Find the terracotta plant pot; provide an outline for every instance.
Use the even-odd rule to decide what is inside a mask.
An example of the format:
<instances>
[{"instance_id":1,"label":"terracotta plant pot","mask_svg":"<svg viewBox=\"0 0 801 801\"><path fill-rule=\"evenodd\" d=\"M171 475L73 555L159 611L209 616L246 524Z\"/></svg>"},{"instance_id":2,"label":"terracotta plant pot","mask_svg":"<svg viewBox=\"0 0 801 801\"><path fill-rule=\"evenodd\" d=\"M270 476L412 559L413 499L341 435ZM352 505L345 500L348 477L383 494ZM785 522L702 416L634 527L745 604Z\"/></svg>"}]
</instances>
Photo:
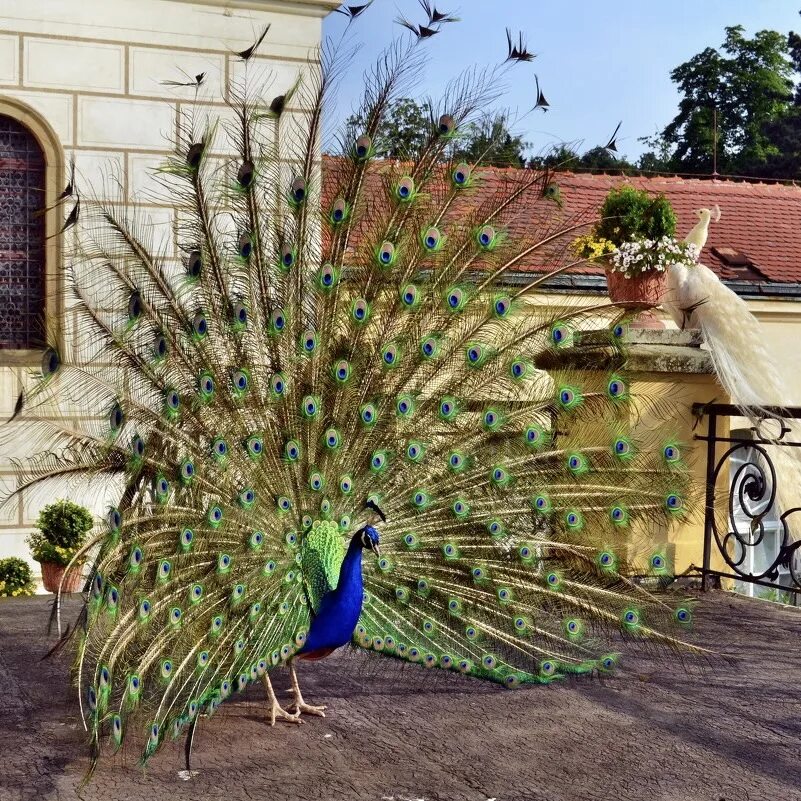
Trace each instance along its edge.
<instances>
[{"instance_id":1,"label":"terracotta plant pot","mask_svg":"<svg viewBox=\"0 0 801 801\"><path fill-rule=\"evenodd\" d=\"M665 325L650 309L658 305L661 301L666 291L667 285L667 273L658 271L649 271L626 278L623 273L606 270L608 293L611 301L633 312L638 312L629 325L634 328L664 329Z\"/></svg>"},{"instance_id":2,"label":"terracotta plant pot","mask_svg":"<svg viewBox=\"0 0 801 801\"><path fill-rule=\"evenodd\" d=\"M43 585L48 592L55 593L58 591L61 580L66 570L65 566L54 563L41 562ZM82 589L83 581L82 572L80 567L72 567L64 581L62 588L62 593L73 593L78 592Z\"/></svg>"}]
</instances>

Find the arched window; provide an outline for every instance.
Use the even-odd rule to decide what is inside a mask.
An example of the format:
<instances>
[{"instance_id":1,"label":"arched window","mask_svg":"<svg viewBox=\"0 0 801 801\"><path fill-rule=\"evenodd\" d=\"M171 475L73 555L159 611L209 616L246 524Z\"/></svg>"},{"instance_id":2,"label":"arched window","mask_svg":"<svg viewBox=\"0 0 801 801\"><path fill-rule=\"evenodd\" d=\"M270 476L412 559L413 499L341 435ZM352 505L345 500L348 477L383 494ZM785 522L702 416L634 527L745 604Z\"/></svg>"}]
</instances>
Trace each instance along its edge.
<instances>
[{"instance_id":1,"label":"arched window","mask_svg":"<svg viewBox=\"0 0 801 801\"><path fill-rule=\"evenodd\" d=\"M14 118L0 114L0 349L28 349L40 347L45 339L44 324L46 273L45 269L46 247L45 214L39 213L46 204L46 160L42 149L32 132Z\"/></svg>"}]
</instances>

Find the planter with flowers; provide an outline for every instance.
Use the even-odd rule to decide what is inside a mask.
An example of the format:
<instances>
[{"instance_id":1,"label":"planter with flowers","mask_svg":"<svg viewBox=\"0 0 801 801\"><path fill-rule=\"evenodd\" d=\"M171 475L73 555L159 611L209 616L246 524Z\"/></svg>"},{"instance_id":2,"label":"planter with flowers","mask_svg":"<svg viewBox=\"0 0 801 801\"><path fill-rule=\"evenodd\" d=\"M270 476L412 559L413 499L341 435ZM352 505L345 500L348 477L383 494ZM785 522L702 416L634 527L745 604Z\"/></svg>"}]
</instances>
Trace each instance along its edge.
<instances>
[{"instance_id":1,"label":"planter with flowers","mask_svg":"<svg viewBox=\"0 0 801 801\"><path fill-rule=\"evenodd\" d=\"M80 591L82 581L82 564L75 564L70 569L69 574L65 576L66 567L84 543L88 532L92 528L93 520L91 513L83 507L68 500L60 500L43 508L40 513L36 525L38 530L29 535L28 542L34 559L40 563L42 568L42 578L45 589L51 592L57 592L61 583L62 592L70 593Z\"/></svg>"},{"instance_id":2,"label":"planter with flowers","mask_svg":"<svg viewBox=\"0 0 801 801\"><path fill-rule=\"evenodd\" d=\"M25 560L15 557L0 559L0 597L15 597L33 594L35 589L30 567Z\"/></svg>"},{"instance_id":3,"label":"planter with flowers","mask_svg":"<svg viewBox=\"0 0 801 801\"><path fill-rule=\"evenodd\" d=\"M604 263L609 297L615 303L638 314L632 325L636 327L657 328L665 327L657 317L648 311L660 303L665 292L668 268L671 264L696 259L695 246L679 241L675 238L676 218L670 203L664 195L653 196L628 184L609 191L601 209L601 218L589 234L575 239L573 249L580 257Z\"/></svg>"}]
</instances>

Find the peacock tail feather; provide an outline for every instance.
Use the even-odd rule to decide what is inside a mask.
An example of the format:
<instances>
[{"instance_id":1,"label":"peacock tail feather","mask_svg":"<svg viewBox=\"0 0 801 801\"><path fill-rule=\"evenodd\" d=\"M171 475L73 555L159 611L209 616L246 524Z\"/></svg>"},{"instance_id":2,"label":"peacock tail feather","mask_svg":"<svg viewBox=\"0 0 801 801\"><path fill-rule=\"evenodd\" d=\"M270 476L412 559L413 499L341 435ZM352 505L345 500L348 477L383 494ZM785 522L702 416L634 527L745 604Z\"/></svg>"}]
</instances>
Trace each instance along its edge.
<instances>
[{"instance_id":1,"label":"peacock tail feather","mask_svg":"<svg viewBox=\"0 0 801 801\"><path fill-rule=\"evenodd\" d=\"M70 274L71 302L92 361L77 360L53 345L44 355L41 378L15 425L29 440L33 456L20 466L20 490L83 477L118 497L79 558L92 561L87 614L75 661L82 709L95 755L130 738L142 743L143 757L300 650L323 592L334 587L348 538L370 519L364 502L371 498L384 512L381 559L364 558L364 605L353 643L376 653L512 685L612 669L618 657L608 644L611 634L678 647L691 610L651 594L625 576L666 572L668 555L652 549L653 532L687 513L690 485L680 443L663 433L674 406L652 386L637 394L626 371L620 308L555 305L536 291L546 279L570 267L567 246L585 220L565 220L551 176L534 170L488 171L455 158L459 132L498 97L506 68L474 70L450 83L418 148L402 162L375 158L388 107L417 79L425 59L423 45L393 43L366 78L362 132L341 141L341 155L323 172L319 156L324 108L347 58L334 46L322 50L320 71L293 87L293 115L270 112L245 80L231 101L234 121L201 127L190 117L159 178L178 214L182 261L177 267L161 251L140 211L105 202L85 203L80 253ZM611 358L609 371L560 368L559 353L598 328L607 330ZM536 256L546 269L521 285L515 267ZM87 423L43 411L68 402ZM535 218L519 215L537 197ZM645 414L658 423L637 425Z\"/></svg>"}]
</instances>

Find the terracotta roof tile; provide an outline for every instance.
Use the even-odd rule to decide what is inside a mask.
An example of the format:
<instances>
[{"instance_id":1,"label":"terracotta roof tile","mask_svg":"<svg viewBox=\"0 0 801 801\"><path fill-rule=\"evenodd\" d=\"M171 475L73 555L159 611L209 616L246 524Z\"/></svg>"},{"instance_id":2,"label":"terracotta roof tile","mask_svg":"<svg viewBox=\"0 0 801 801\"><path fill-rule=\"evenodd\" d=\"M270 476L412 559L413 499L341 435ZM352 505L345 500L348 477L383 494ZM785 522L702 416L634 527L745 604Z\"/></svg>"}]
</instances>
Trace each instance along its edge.
<instances>
[{"instance_id":1,"label":"terracotta roof tile","mask_svg":"<svg viewBox=\"0 0 801 801\"><path fill-rule=\"evenodd\" d=\"M654 192L665 193L678 215L678 234L684 236L697 222L695 210L702 207L712 208L716 203L722 211L721 221L711 224L708 241L702 253L702 261L724 279L741 280L765 280L782 283L801 283L801 187L795 186L728 180L692 179L673 177L628 177L605 175L563 173L558 178L567 209L575 213L590 207L598 209L610 188L625 183ZM712 252L712 248L740 251L747 256L753 268L732 268Z\"/></svg>"},{"instance_id":2,"label":"terracotta roof tile","mask_svg":"<svg viewBox=\"0 0 801 801\"><path fill-rule=\"evenodd\" d=\"M654 193L664 193L669 199L678 217L677 234L684 236L697 222L696 209L718 205L722 213L721 221L711 224L708 241L702 253L702 261L724 279L776 283L801 283L801 187L797 186L717 179L666 177L630 177L615 175L564 172L556 175L563 201L563 222L595 219L608 189L627 183ZM490 199L504 184L519 182L526 171L510 169L481 168L481 184L463 209L473 208ZM511 234L523 236L535 226L542 212L541 199L533 192L528 199L523 201L507 224ZM747 255L750 265L743 267L730 266L720 254L728 249ZM332 181L325 181L327 193L336 181L338 158L323 157L324 171ZM537 260L523 261L515 268L521 272L542 271L545 266L541 257ZM595 265L571 272L600 273L601 269Z\"/></svg>"}]
</instances>

